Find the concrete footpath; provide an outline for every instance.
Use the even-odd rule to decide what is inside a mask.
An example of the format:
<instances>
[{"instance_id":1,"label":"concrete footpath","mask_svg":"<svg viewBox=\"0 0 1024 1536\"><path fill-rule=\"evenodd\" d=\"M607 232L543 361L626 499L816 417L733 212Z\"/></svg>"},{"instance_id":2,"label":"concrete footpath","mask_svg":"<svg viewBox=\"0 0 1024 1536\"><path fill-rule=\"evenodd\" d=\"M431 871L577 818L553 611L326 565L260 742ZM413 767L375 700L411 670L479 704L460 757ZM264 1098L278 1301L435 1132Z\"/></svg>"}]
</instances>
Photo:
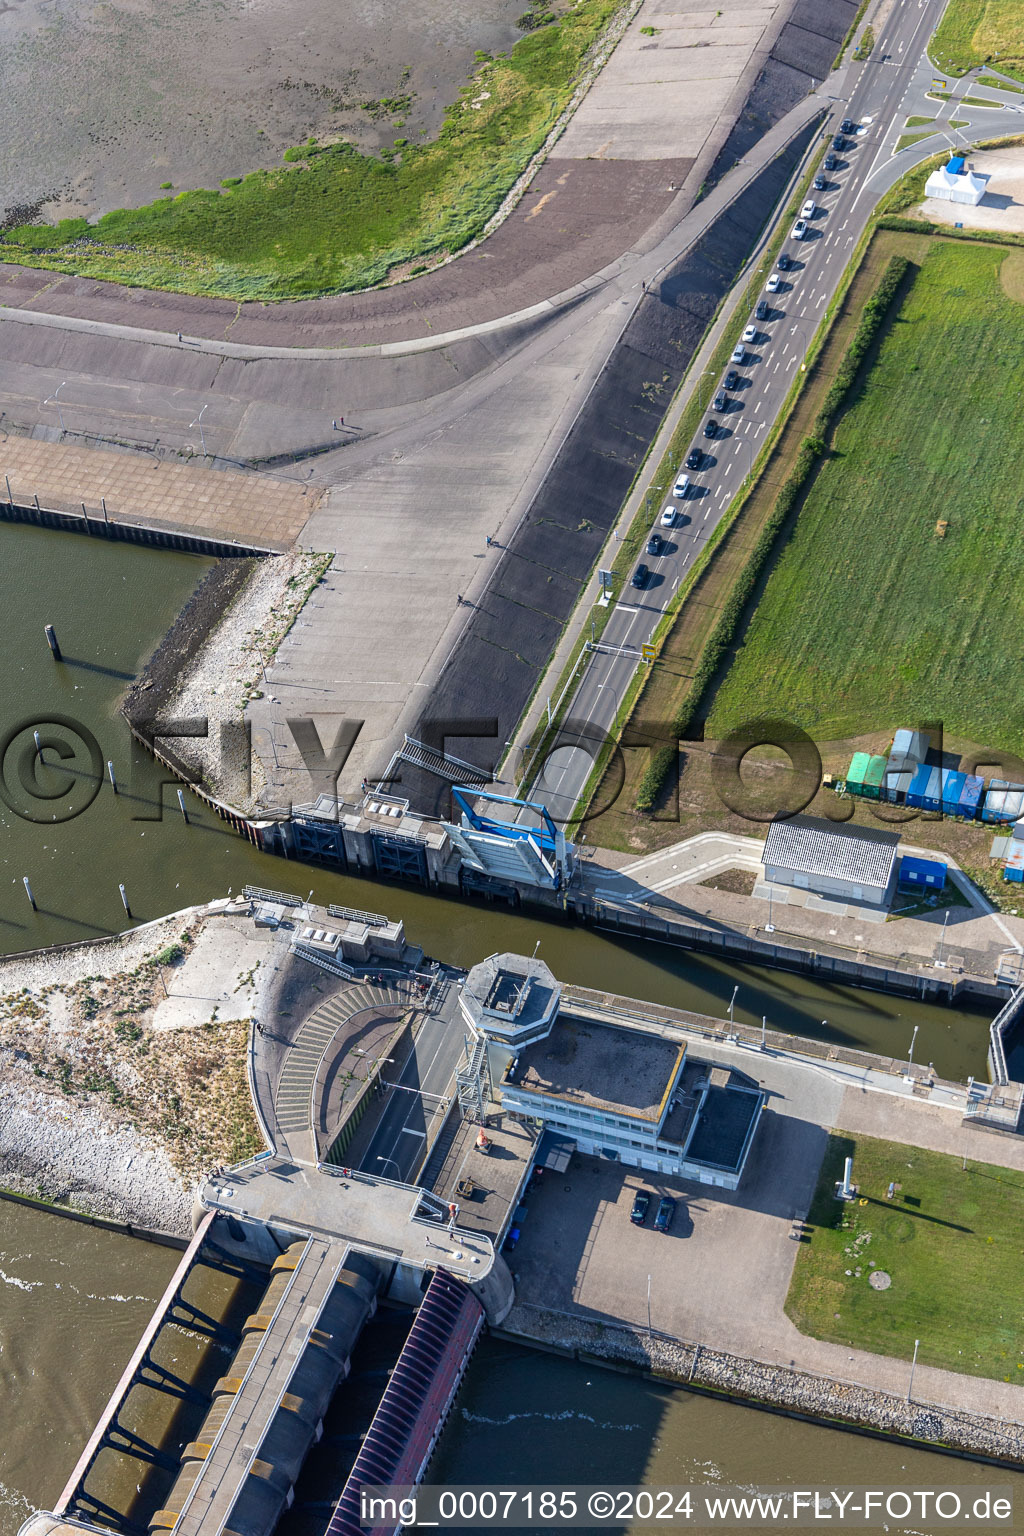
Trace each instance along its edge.
<instances>
[{"instance_id":1,"label":"concrete footpath","mask_svg":"<svg viewBox=\"0 0 1024 1536\"><path fill-rule=\"evenodd\" d=\"M1024 919L999 914L945 853L941 856L966 903L917 916L880 920L877 912L850 904L823 902L816 906L797 904L805 893L773 885L769 904L768 887L759 882L757 894L748 896L715 888L702 883L732 870L761 875L764 839L721 832L705 832L640 859L597 847L583 871L583 889L598 901L637 907L686 920L704 919L717 928L727 927L748 936L769 937L780 943L792 940L827 951L843 950L884 964L903 963L931 969L942 959L941 971L966 971L991 978L1001 966L1014 966L1024 946ZM930 854L927 848L901 844L900 853Z\"/></svg>"}]
</instances>

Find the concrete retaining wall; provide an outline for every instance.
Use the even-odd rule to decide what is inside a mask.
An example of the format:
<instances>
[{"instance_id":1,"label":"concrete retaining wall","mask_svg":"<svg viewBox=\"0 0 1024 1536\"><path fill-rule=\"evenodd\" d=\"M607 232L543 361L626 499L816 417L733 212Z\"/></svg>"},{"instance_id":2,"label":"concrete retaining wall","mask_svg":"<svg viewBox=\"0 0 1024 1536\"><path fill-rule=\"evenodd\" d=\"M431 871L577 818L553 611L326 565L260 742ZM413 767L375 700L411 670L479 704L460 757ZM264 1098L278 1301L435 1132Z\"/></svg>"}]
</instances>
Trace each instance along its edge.
<instances>
[{"instance_id":1,"label":"concrete retaining wall","mask_svg":"<svg viewBox=\"0 0 1024 1536\"><path fill-rule=\"evenodd\" d=\"M272 549L246 545L233 541L112 519L100 510L89 516L84 507L81 513L72 513L18 504L9 499L0 503L0 519L11 522L26 523L53 529L76 532L122 542L129 542L156 548L171 549L218 557L259 556L280 552Z\"/></svg>"}]
</instances>

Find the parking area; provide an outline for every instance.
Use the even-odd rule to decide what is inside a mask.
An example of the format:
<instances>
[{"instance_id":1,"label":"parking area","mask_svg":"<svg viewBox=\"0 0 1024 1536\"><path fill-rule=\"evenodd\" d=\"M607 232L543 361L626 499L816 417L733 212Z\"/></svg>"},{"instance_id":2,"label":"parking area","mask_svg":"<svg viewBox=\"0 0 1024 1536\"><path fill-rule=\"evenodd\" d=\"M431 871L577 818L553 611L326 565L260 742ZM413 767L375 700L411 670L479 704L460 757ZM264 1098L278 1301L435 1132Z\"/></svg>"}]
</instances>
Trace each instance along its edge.
<instances>
[{"instance_id":1,"label":"parking area","mask_svg":"<svg viewBox=\"0 0 1024 1536\"><path fill-rule=\"evenodd\" d=\"M651 1327L678 1337L764 1358L766 1349L787 1359L795 1331L782 1312L798 1243L792 1237L794 1218L805 1216L828 1135L824 1127L794 1113L790 1102L764 1111L741 1188L736 1192L650 1174L603 1159L575 1154L565 1175L545 1172L524 1198L527 1208L517 1249L506 1255L515 1276L518 1297L523 1303L580 1314L593 1320L622 1320L647 1327L649 1286ZM661 1235L654 1226L659 1199L670 1194L677 1203L669 1231ZM643 1188L652 1196L643 1227L630 1224L630 1212L636 1191Z\"/></svg>"}]
</instances>

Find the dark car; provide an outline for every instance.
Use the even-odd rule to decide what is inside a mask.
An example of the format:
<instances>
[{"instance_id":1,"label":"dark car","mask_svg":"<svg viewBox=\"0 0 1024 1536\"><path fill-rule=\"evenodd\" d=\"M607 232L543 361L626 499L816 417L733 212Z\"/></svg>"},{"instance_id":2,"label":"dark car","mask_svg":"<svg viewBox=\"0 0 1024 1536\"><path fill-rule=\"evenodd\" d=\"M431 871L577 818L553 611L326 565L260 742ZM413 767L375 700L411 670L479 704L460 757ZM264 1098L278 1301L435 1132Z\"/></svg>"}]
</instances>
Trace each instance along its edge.
<instances>
[{"instance_id":1,"label":"dark car","mask_svg":"<svg viewBox=\"0 0 1024 1536\"><path fill-rule=\"evenodd\" d=\"M788 271L792 269L794 259L785 252L781 252L777 259L777 266L780 271Z\"/></svg>"},{"instance_id":2,"label":"dark car","mask_svg":"<svg viewBox=\"0 0 1024 1536\"><path fill-rule=\"evenodd\" d=\"M828 186L827 178L821 173L815 176L813 183L814 190L826 190Z\"/></svg>"},{"instance_id":3,"label":"dark car","mask_svg":"<svg viewBox=\"0 0 1024 1536\"><path fill-rule=\"evenodd\" d=\"M712 404L714 410L720 413L726 412L728 405L728 401L725 393L720 391L714 398Z\"/></svg>"},{"instance_id":4,"label":"dark car","mask_svg":"<svg viewBox=\"0 0 1024 1536\"><path fill-rule=\"evenodd\" d=\"M704 434L706 438L713 439L717 436L719 428L716 420L712 417L707 420L704 427Z\"/></svg>"},{"instance_id":5,"label":"dark car","mask_svg":"<svg viewBox=\"0 0 1024 1536\"><path fill-rule=\"evenodd\" d=\"M657 532L653 532L649 538L646 547L646 552L651 556L658 556L662 553L663 547L663 541Z\"/></svg>"},{"instance_id":6,"label":"dark car","mask_svg":"<svg viewBox=\"0 0 1024 1536\"><path fill-rule=\"evenodd\" d=\"M844 134L850 134L854 132L855 126L854 122L848 118L842 119L841 128L841 132Z\"/></svg>"},{"instance_id":7,"label":"dark car","mask_svg":"<svg viewBox=\"0 0 1024 1536\"><path fill-rule=\"evenodd\" d=\"M825 157L823 164L826 171L833 171L837 169L838 165L838 161L836 155L830 152Z\"/></svg>"},{"instance_id":8,"label":"dark car","mask_svg":"<svg viewBox=\"0 0 1024 1536\"><path fill-rule=\"evenodd\" d=\"M727 373L723 381L723 388L727 391L736 390L739 384L739 375L735 369L730 369Z\"/></svg>"},{"instance_id":9,"label":"dark car","mask_svg":"<svg viewBox=\"0 0 1024 1536\"><path fill-rule=\"evenodd\" d=\"M700 468L703 459L703 455L699 449L694 448L687 454L685 462L686 468L690 470L694 470Z\"/></svg>"},{"instance_id":10,"label":"dark car","mask_svg":"<svg viewBox=\"0 0 1024 1536\"><path fill-rule=\"evenodd\" d=\"M643 589L647 584L650 574L649 569L646 565L641 563L637 567L634 572L631 579L631 584L634 588Z\"/></svg>"},{"instance_id":11,"label":"dark car","mask_svg":"<svg viewBox=\"0 0 1024 1536\"><path fill-rule=\"evenodd\" d=\"M769 304L765 299L761 299L756 306L755 317L758 321L765 321L769 318L771 311Z\"/></svg>"},{"instance_id":12,"label":"dark car","mask_svg":"<svg viewBox=\"0 0 1024 1536\"><path fill-rule=\"evenodd\" d=\"M507 1233L503 1246L506 1251L513 1251L517 1245L521 1235L521 1228L513 1225Z\"/></svg>"},{"instance_id":13,"label":"dark car","mask_svg":"<svg viewBox=\"0 0 1024 1536\"><path fill-rule=\"evenodd\" d=\"M646 1191L641 1189L636 1192L630 1214L630 1222L636 1225L644 1225L650 1204L650 1194Z\"/></svg>"},{"instance_id":14,"label":"dark car","mask_svg":"<svg viewBox=\"0 0 1024 1536\"><path fill-rule=\"evenodd\" d=\"M835 150L841 151L845 149L845 140L842 134L836 134L833 139L833 146Z\"/></svg>"},{"instance_id":15,"label":"dark car","mask_svg":"<svg viewBox=\"0 0 1024 1536\"><path fill-rule=\"evenodd\" d=\"M676 1203L672 1197L663 1197L660 1201L654 1223L654 1230L664 1233L669 1230L675 1213Z\"/></svg>"}]
</instances>

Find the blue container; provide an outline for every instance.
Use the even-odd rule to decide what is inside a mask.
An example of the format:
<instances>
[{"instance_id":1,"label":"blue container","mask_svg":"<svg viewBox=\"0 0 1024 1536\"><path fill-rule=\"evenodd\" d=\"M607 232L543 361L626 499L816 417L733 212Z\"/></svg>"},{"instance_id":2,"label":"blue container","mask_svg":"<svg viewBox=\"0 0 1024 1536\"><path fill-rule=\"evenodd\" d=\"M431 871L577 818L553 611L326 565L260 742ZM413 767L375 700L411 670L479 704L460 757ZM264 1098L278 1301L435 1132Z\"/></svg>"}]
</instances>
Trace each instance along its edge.
<instances>
[{"instance_id":1,"label":"blue container","mask_svg":"<svg viewBox=\"0 0 1024 1536\"><path fill-rule=\"evenodd\" d=\"M967 775L963 787L958 814L963 817L973 819L977 817L984 788L984 781L982 777L977 775Z\"/></svg>"},{"instance_id":2,"label":"blue container","mask_svg":"<svg viewBox=\"0 0 1024 1536\"><path fill-rule=\"evenodd\" d=\"M900 889L941 891L945 886L947 866L940 861L909 855L905 855L900 858L898 880Z\"/></svg>"},{"instance_id":3,"label":"blue container","mask_svg":"<svg viewBox=\"0 0 1024 1536\"><path fill-rule=\"evenodd\" d=\"M966 778L965 773L951 769L944 769L941 775L941 808L944 814L956 816L960 814L960 803Z\"/></svg>"},{"instance_id":4,"label":"blue container","mask_svg":"<svg viewBox=\"0 0 1024 1536\"><path fill-rule=\"evenodd\" d=\"M930 811L939 811L942 802L941 770L922 763L914 774L906 794L906 802L908 806Z\"/></svg>"}]
</instances>

